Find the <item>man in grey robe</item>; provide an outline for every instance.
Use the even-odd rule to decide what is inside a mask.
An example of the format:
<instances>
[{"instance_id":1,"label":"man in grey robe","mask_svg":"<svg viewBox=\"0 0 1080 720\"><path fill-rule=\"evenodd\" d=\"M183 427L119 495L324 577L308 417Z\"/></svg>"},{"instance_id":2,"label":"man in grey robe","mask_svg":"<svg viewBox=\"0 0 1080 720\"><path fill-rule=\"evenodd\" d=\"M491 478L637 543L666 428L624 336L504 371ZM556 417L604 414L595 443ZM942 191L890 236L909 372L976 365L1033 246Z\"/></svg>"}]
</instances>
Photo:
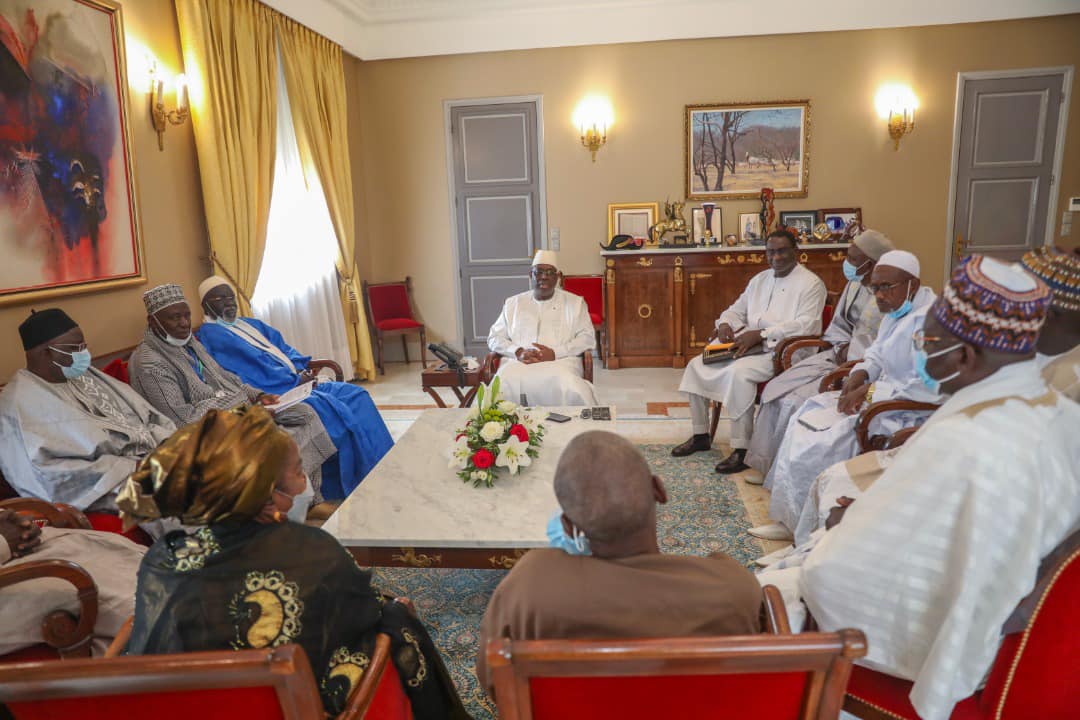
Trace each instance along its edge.
<instances>
[{"instance_id":1,"label":"man in grey robe","mask_svg":"<svg viewBox=\"0 0 1080 720\"><path fill-rule=\"evenodd\" d=\"M761 473L761 477L750 476L746 481L759 485L770 468L790 418L806 400L818 393L820 381L842 363L861 359L875 338L882 317L868 287L873 269L878 259L886 252L893 249L893 243L883 234L874 230L866 230L856 237L848 249L843 271L848 281L839 299L829 326L821 339L832 346L796 362L789 369L772 379L764 388L745 463Z\"/></svg>"},{"instance_id":2,"label":"man in grey robe","mask_svg":"<svg viewBox=\"0 0 1080 720\"><path fill-rule=\"evenodd\" d=\"M0 471L19 495L70 504L82 510L107 511L115 509L115 492L142 458L176 430L172 420L154 408L128 386L92 367L82 329L62 310L53 308L32 314L19 328L28 367L18 370L0 394Z\"/></svg>"},{"instance_id":3,"label":"man in grey robe","mask_svg":"<svg viewBox=\"0 0 1080 720\"><path fill-rule=\"evenodd\" d=\"M156 408L173 419L180 426L199 420L209 409L228 409L242 404L257 402L265 406L273 406L280 398L243 383L238 376L223 369L192 333L190 308L180 287L173 283L150 289L143 296L147 311L148 326L143 341L133 352L129 369L132 386ZM322 502L320 488L322 464L336 454L337 450L315 411L308 405L300 403L273 413L276 423L290 435L299 447L304 471L308 475L315 503Z\"/></svg>"}]
</instances>

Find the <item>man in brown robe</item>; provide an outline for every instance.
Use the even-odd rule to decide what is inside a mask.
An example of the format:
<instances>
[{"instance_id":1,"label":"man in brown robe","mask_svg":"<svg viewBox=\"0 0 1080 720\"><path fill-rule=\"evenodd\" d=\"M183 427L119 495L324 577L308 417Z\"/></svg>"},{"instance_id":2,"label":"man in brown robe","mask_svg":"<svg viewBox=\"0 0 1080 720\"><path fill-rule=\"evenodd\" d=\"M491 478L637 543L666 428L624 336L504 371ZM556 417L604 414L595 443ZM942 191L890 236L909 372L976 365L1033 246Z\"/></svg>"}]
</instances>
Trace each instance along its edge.
<instances>
[{"instance_id":1,"label":"man in brown robe","mask_svg":"<svg viewBox=\"0 0 1080 720\"><path fill-rule=\"evenodd\" d=\"M719 553L706 557L666 555L660 553L656 532L656 503L667 502L666 490L637 449L625 439L609 432L593 431L578 436L569 443L559 460L554 485L566 533L584 548L586 540L592 555L571 555L559 548L534 549L522 558L495 591L482 621L477 666L478 679L490 693L493 684L485 666L487 641L504 636L516 640L575 638L675 637L757 633L760 629L761 587L750 572L729 556Z\"/></svg>"}]
</instances>

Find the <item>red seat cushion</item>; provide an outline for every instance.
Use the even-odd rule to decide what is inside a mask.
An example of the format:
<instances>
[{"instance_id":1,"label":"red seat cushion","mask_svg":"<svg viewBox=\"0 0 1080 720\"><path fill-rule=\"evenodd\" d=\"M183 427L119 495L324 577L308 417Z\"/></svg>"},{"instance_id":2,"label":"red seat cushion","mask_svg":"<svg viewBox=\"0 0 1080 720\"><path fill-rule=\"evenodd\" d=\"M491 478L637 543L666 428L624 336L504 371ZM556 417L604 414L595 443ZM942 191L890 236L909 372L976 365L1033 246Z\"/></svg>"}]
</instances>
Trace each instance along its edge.
<instances>
[{"instance_id":1,"label":"red seat cushion","mask_svg":"<svg viewBox=\"0 0 1080 720\"><path fill-rule=\"evenodd\" d=\"M148 547L153 545L153 538L140 527L135 526L126 532L123 531L123 525L119 516L107 513L89 512L86 516L94 530L121 534L136 543Z\"/></svg>"},{"instance_id":2,"label":"red seat cushion","mask_svg":"<svg viewBox=\"0 0 1080 720\"><path fill-rule=\"evenodd\" d=\"M847 689L847 694L902 718L916 720L920 718L909 700L909 695L914 683L856 665L854 665ZM982 712L979 703L979 692L957 704L949 720L983 720L991 716Z\"/></svg>"},{"instance_id":3,"label":"red seat cushion","mask_svg":"<svg viewBox=\"0 0 1080 720\"><path fill-rule=\"evenodd\" d=\"M130 379L128 369L128 363L121 358L116 358L102 368L102 372L126 384L130 384Z\"/></svg>"},{"instance_id":4,"label":"red seat cushion","mask_svg":"<svg viewBox=\"0 0 1080 720\"><path fill-rule=\"evenodd\" d=\"M79 697L8 703L8 707L16 720L58 720L62 718L78 718L82 720L117 720L121 718L145 718L155 720L236 720L240 718L254 718L272 720L283 717L279 700L272 686L141 693L96 696L92 698Z\"/></svg>"},{"instance_id":5,"label":"red seat cushion","mask_svg":"<svg viewBox=\"0 0 1080 720\"><path fill-rule=\"evenodd\" d=\"M822 330L826 329L829 325L834 314L834 307L830 305L825 305L823 309L822 320Z\"/></svg>"},{"instance_id":6,"label":"red seat cushion","mask_svg":"<svg viewBox=\"0 0 1080 720\"><path fill-rule=\"evenodd\" d=\"M368 300L374 322L378 326L381 321L392 319L412 319L412 312L409 304L407 288L404 283L391 284L368 287Z\"/></svg>"},{"instance_id":7,"label":"red seat cushion","mask_svg":"<svg viewBox=\"0 0 1080 720\"><path fill-rule=\"evenodd\" d=\"M692 718L706 720L745 718L794 719L799 717L806 680L804 672L719 675L573 678L531 678L530 683L534 720L568 720L600 718L618 718L624 720L667 718Z\"/></svg>"},{"instance_id":8,"label":"red seat cushion","mask_svg":"<svg viewBox=\"0 0 1080 720\"><path fill-rule=\"evenodd\" d=\"M410 702L404 691L401 681L393 662L388 662L383 675L376 689L372 702L365 717L380 720L411 720L412 716Z\"/></svg>"},{"instance_id":9,"label":"red seat cushion","mask_svg":"<svg viewBox=\"0 0 1080 720\"><path fill-rule=\"evenodd\" d=\"M601 324L603 320L603 280L600 276L590 277L566 277L563 284L564 290L573 294L581 296L585 301L594 325Z\"/></svg>"},{"instance_id":10,"label":"red seat cushion","mask_svg":"<svg viewBox=\"0 0 1080 720\"><path fill-rule=\"evenodd\" d=\"M422 327L422 323L406 318L393 318L376 321L376 327L382 331L417 328Z\"/></svg>"}]
</instances>

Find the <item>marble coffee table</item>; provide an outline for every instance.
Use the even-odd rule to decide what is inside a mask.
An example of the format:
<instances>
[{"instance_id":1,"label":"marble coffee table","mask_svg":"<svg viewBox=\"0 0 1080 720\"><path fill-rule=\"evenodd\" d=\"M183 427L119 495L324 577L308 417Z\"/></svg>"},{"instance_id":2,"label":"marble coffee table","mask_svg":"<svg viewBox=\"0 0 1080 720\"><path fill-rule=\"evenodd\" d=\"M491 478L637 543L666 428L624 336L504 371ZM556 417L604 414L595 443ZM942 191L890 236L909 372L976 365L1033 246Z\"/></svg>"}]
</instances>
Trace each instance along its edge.
<instances>
[{"instance_id":1,"label":"marble coffee table","mask_svg":"<svg viewBox=\"0 0 1080 720\"><path fill-rule=\"evenodd\" d=\"M558 507L553 488L554 473L560 453L574 436L589 430L616 430L615 410L611 421L581 420L581 408L543 408L572 417L567 423L545 422L545 437L538 459L514 477L504 472L493 489L462 482L448 464L454 429L464 426L468 409L426 409L382 460L323 526L364 566L389 566L497 569L511 567L528 549L547 546L546 523Z\"/></svg>"}]
</instances>

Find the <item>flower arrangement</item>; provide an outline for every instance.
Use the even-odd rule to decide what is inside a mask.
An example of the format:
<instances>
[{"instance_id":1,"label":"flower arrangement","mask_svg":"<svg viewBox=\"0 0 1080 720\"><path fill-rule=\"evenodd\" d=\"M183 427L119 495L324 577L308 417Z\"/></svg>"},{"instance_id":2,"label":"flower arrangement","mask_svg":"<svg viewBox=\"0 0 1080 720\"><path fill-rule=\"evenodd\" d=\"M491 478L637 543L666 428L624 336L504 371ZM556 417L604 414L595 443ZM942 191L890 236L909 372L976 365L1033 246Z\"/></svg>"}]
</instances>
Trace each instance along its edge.
<instances>
[{"instance_id":1,"label":"flower arrangement","mask_svg":"<svg viewBox=\"0 0 1080 720\"><path fill-rule=\"evenodd\" d=\"M497 376L489 387L481 384L477 391L474 405L471 409L465 426L456 431L449 467L456 470L463 482L472 482L476 488L482 485L492 488L502 468L506 467L511 475L516 475L521 468L528 467L538 455L544 432L541 421L522 407L512 402L500 399L499 380Z\"/></svg>"}]
</instances>

